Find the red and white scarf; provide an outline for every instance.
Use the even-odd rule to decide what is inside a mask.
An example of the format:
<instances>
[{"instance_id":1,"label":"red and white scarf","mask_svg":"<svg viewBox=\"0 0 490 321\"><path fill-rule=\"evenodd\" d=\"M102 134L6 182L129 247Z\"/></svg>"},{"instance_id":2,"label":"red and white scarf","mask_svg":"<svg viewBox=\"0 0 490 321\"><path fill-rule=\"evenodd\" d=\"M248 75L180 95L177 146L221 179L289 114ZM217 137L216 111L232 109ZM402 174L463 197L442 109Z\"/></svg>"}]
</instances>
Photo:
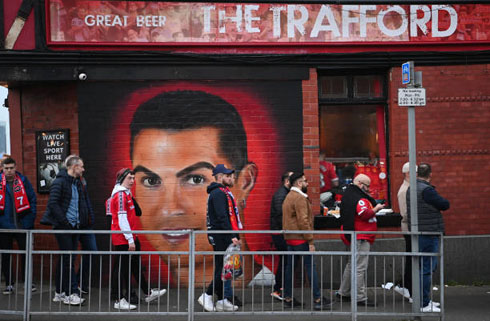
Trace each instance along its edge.
<instances>
[{"instance_id":1,"label":"red and white scarf","mask_svg":"<svg viewBox=\"0 0 490 321\"><path fill-rule=\"evenodd\" d=\"M12 187L13 187L14 200L16 212L17 214L30 209L30 205L25 189L24 185L19 175L16 173L13 183ZM0 210L3 211L5 210L5 200L7 184L5 174L3 174L0 186Z\"/></svg>"},{"instance_id":2,"label":"red and white scarf","mask_svg":"<svg viewBox=\"0 0 490 321\"><path fill-rule=\"evenodd\" d=\"M239 230L243 229L243 226L240 220L238 208L236 206L234 201L234 197L230 190L226 187L219 187L226 195L227 197L229 210L230 220L231 225L233 230Z\"/></svg>"}]
</instances>

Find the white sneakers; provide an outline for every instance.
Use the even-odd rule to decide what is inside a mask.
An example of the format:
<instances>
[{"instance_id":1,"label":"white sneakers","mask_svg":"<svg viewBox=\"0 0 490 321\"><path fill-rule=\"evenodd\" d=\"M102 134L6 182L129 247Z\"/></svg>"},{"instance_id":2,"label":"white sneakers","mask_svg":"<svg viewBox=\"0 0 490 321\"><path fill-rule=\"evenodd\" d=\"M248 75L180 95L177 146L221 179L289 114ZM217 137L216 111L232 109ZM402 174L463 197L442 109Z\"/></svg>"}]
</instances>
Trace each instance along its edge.
<instances>
[{"instance_id":1,"label":"white sneakers","mask_svg":"<svg viewBox=\"0 0 490 321\"><path fill-rule=\"evenodd\" d=\"M63 302L63 303L67 305L81 305L85 302L85 298L79 298L81 297L77 294L75 293L68 296L65 295Z\"/></svg>"},{"instance_id":2,"label":"white sneakers","mask_svg":"<svg viewBox=\"0 0 490 321\"><path fill-rule=\"evenodd\" d=\"M430 301L428 305L424 307L421 308L421 312L441 312L440 305L440 303L436 302Z\"/></svg>"},{"instance_id":3,"label":"white sneakers","mask_svg":"<svg viewBox=\"0 0 490 321\"><path fill-rule=\"evenodd\" d=\"M62 302L64 301L66 297L65 292L60 293L56 293L55 291L55 296L54 296L52 301L57 303L58 302Z\"/></svg>"},{"instance_id":4,"label":"white sneakers","mask_svg":"<svg viewBox=\"0 0 490 321\"><path fill-rule=\"evenodd\" d=\"M409 300L410 303L413 303L413 301L410 295L410 293L408 289L404 287L395 286L394 289L394 291L400 294L405 298Z\"/></svg>"},{"instance_id":5,"label":"white sneakers","mask_svg":"<svg viewBox=\"0 0 490 321\"><path fill-rule=\"evenodd\" d=\"M135 305L128 303L126 299L125 298L121 298L120 300L115 302L114 304L114 308L116 309L125 310L133 310L137 308L136 305Z\"/></svg>"},{"instance_id":6,"label":"white sneakers","mask_svg":"<svg viewBox=\"0 0 490 321\"><path fill-rule=\"evenodd\" d=\"M160 289L151 289L150 294L145 297L145 302L149 303L150 302L162 296L166 293L166 289L158 290Z\"/></svg>"},{"instance_id":7,"label":"white sneakers","mask_svg":"<svg viewBox=\"0 0 490 321\"><path fill-rule=\"evenodd\" d=\"M233 305L228 299L224 299L222 300L218 300L216 303L216 310L220 312L230 312L237 311L239 307L235 305Z\"/></svg>"},{"instance_id":8,"label":"white sneakers","mask_svg":"<svg viewBox=\"0 0 490 321\"><path fill-rule=\"evenodd\" d=\"M213 297L212 295L209 295L205 293L203 293L198 299L198 303L203 307L205 311L212 312L216 311L214 306Z\"/></svg>"}]
</instances>

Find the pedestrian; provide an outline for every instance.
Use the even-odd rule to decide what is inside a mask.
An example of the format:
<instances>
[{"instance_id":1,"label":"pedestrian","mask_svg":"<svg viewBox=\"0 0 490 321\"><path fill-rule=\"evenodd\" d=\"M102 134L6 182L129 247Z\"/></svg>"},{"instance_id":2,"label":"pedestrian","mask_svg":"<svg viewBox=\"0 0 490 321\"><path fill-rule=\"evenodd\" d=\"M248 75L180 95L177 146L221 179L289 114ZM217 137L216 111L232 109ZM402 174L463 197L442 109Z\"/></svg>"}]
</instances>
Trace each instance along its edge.
<instances>
[{"instance_id":1,"label":"pedestrian","mask_svg":"<svg viewBox=\"0 0 490 321\"><path fill-rule=\"evenodd\" d=\"M397 196L400 212L402 218L401 223L401 228L402 232L409 232L408 223L408 218L406 196L408 188L410 184L409 162L406 162L402 168L402 173L404 176L403 182L398 191ZM401 286L395 286L394 290L403 296L411 302L412 284L412 275L411 277L412 270L411 266L412 261L411 256L406 256L404 270L403 281ZM411 252L411 236L408 234L404 234L403 236L405 240L405 252Z\"/></svg>"},{"instance_id":2,"label":"pedestrian","mask_svg":"<svg viewBox=\"0 0 490 321\"><path fill-rule=\"evenodd\" d=\"M16 162L13 158L7 157L2 160L3 172L0 172L0 229L7 229L11 230L22 229L33 229L36 216L36 195L31 184L26 176L17 171ZM26 250L26 233L5 232L7 233L0 233L0 248L8 250L13 250L13 241L15 240L20 250ZM3 294L8 295L14 293L14 282L12 276L11 253L2 253L1 258L1 268L6 284ZM27 278L23 278L25 271L25 255L21 255L21 275L17 278L27 280ZM32 285L32 291L36 291L35 285Z\"/></svg>"},{"instance_id":3,"label":"pedestrian","mask_svg":"<svg viewBox=\"0 0 490 321\"><path fill-rule=\"evenodd\" d=\"M87 191L87 185L82 176L84 172L84 162L78 155L70 155L66 161L66 168L59 171L56 178L50 188L50 193L47 207L40 224L52 225L55 230L60 230L77 231L89 228L94 223L94 214ZM62 302L68 305L80 305L84 303L85 299L80 296L77 277L75 270L76 255L70 254L62 254L59 258L56 271L56 290L53 298L53 302ZM80 233L56 233L55 236L61 251L77 251L80 239Z\"/></svg>"},{"instance_id":4,"label":"pedestrian","mask_svg":"<svg viewBox=\"0 0 490 321\"><path fill-rule=\"evenodd\" d=\"M112 242L117 252L124 251L137 252L141 250L140 242L137 236L132 233L135 228L138 216L142 215L141 209L132 196L131 189L135 183L135 175L134 171L128 168L124 168L117 172L116 183L110 197L107 201L106 207L111 214L112 218L111 231L122 231L125 233L112 233ZM119 254L115 256L112 278L115 289L113 292L113 299L117 300L114 304L114 309L128 310L137 309L136 305L131 303L131 278L129 270L131 268L131 274L138 283L141 289L146 295L144 301L148 303L160 297L166 293L166 289L150 289L149 285L145 276L140 269L140 254ZM139 301L135 295L135 302Z\"/></svg>"},{"instance_id":5,"label":"pedestrian","mask_svg":"<svg viewBox=\"0 0 490 321\"><path fill-rule=\"evenodd\" d=\"M418 232L445 232L444 221L441 211L445 211L449 209L450 205L449 201L438 194L434 186L430 184L432 177L432 170L430 164L426 163L422 163L418 166L417 173L417 183L416 187L417 203ZM422 284L421 289L422 293L421 300L421 312L440 312L440 303L431 301L430 292L432 281L432 274L437 268L438 261L436 256L424 256L419 260L421 261L420 276ZM440 239L439 235L419 235L419 252L438 253L439 249ZM410 213L410 186L406 193L407 213ZM411 229L411 219L409 215L409 225Z\"/></svg>"},{"instance_id":6,"label":"pedestrian","mask_svg":"<svg viewBox=\"0 0 490 321\"><path fill-rule=\"evenodd\" d=\"M342 230L347 231L359 231L372 232L377 231L376 213L386 206L383 204L377 204L375 200L369 195L369 189L371 181L367 175L363 174L359 174L354 179L353 183L348 186L344 193L340 207L340 212L342 224ZM356 245L357 250L356 257L357 293L357 304L363 306L376 306L376 302L368 300L366 285L366 276L369 260L369 256L365 254L361 255L358 252L369 252L371 245L375 239L375 234L357 234ZM350 301L352 293L351 284L351 262L350 258L346 265L339 290L335 295L341 300ZM341 237L347 247L347 251L350 251L351 241L350 235L342 234Z\"/></svg>"},{"instance_id":7,"label":"pedestrian","mask_svg":"<svg viewBox=\"0 0 490 321\"><path fill-rule=\"evenodd\" d=\"M291 189L284 200L282 209L283 213L283 229L288 230L296 230L313 231L313 216L311 202L307 194L308 183L306 178L303 173L295 172L289 178ZM331 307L331 301L322 296L315 265L312 255L288 255L285 275L284 296L284 306L289 307L301 306L304 304L298 301L292 296L293 278L294 273L293 268L297 261L301 260L308 275L310 285L313 289L313 306L315 310L323 310ZM313 235L306 231L304 234L285 234L285 238L288 251L307 251L314 252L315 250Z\"/></svg>"},{"instance_id":8,"label":"pedestrian","mask_svg":"<svg viewBox=\"0 0 490 321\"><path fill-rule=\"evenodd\" d=\"M284 200L289 192L291 186L289 178L293 172L287 171L282 175L281 180L282 184L272 197L270 213L270 230L282 230L283 228L282 222L283 218L283 214L282 207ZM278 260L275 266L277 269L275 273L275 283L271 296L276 299L282 301L283 299L283 276L285 264L284 255L278 255ZM287 244L282 233L274 233L272 236L273 243L277 251L287 251Z\"/></svg>"},{"instance_id":9,"label":"pedestrian","mask_svg":"<svg viewBox=\"0 0 490 321\"><path fill-rule=\"evenodd\" d=\"M207 188L208 197L207 206L207 227L209 232L208 237L209 242L213 247L213 251L225 251L230 244L240 245L241 243L237 232L243 228L240 219L235 199L230 189L234 184L234 170L226 168L224 164L217 164L214 168L212 173L215 179ZM215 255L214 276L207 289L198 299L199 304L201 304L206 311L225 311L229 312L238 310L241 303L239 299L233 295L232 281L228 280L224 282L220 279L223 266L223 255ZM211 233L218 230L238 231L234 233L220 234ZM214 294L216 294L218 300L214 307Z\"/></svg>"}]
</instances>

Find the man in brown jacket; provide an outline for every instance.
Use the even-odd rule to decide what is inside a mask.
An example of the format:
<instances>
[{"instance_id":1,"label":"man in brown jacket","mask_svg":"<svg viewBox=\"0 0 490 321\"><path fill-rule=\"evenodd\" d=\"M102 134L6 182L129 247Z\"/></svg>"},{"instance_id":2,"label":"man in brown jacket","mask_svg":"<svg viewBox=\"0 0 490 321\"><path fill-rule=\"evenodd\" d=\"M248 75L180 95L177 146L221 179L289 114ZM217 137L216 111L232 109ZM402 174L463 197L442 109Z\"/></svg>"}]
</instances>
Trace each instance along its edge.
<instances>
[{"instance_id":1,"label":"man in brown jacket","mask_svg":"<svg viewBox=\"0 0 490 321\"><path fill-rule=\"evenodd\" d=\"M302 230L309 231L313 230L313 220L311 202L308 197L307 192L308 183L303 173L294 172L290 177L291 189L283 203L283 230ZM312 255L295 255L293 265L293 256L288 254L285 277L286 281L284 287L284 306L289 307L302 306L302 303L293 298L292 293L292 282L293 268L298 260L303 259L304 268L307 272L310 283L313 288L313 306L315 310L329 309L331 301L322 296L318 281L318 277ZM315 251L315 247L313 243L313 235L309 233L299 234L285 234L286 242L288 246L288 251Z\"/></svg>"}]
</instances>

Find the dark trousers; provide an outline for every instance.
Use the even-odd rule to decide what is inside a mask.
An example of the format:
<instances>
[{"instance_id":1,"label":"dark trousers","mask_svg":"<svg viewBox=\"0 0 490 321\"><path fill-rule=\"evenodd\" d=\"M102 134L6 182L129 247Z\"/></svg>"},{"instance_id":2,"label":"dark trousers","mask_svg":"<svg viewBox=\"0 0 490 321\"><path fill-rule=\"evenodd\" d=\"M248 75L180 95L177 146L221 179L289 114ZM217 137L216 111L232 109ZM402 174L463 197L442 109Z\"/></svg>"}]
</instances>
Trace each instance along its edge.
<instances>
[{"instance_id":1,"label":"dark trousers","mask_svg":"<svg viewBox=\"0 0 490 321\"><path fill-rule=\"evenodd\" d=\"M275 261L274 264L277 268L277 270L275 274L275 280L274 291L279 292L280 292L283 287L283 276L285 268L286 261L284 255L278 255L278 259L277 264ZM276 250L281 251L287 251L287 244L285 240L284 239L283 235L279 234L277 235L272 235L272 237Z\"/></svg>"},{"instance_id":2,"label":"dark trousers","mask_svg":"<svg viewBox=\"0 0 490 321\"><path fill-rule=\"evenodd\" d=\"M406 256L405 261L405 267L403 283L404 281L404 287L409 290L411 296L412 294L412 257L410 256ZM411 252L411 235L404 235L405 243L405 251L407 252Z\"/></svg>"},{"instance_id":3,"label":"dark trousers","mask_svg":"<svg viewBox=\"0 0 490 321\"><path fill-rule=\"evenodd\" d=\"M26 233L0 233L0 248L7 250L13 250L13 244L14 238L18 245L19 250L26 250ZM11 265L11 253L2 253L1 258L2 258L1 267L2 273L5 279L6 286L15 284L12 279L12 275L13 265ZM20 264L21 271L18 266L16 271L20 271L17 275L20 280L24 280L25 268L25 256L23 253L21 256L21 266Z\"/></svg>"},{"instance_id":4,"label":"dark trousers","mask_svg":"<svg viewBox=\"0 0 490 321\"><path fill-rule=\"evenodd\" d=\"M143 293L148 294L149 292L149 286L145 277L140 268L140 254L117 254L115 256L112 280L113 287L112 298L118 300L124 298L128 300L131 292L131 276L138 282ZM115 245L115 251L128 251L129 247L128 243L123 245ZM139 240L135 239L135 251L139 251L141 249Z\"/></svg>"},{"instance_id":5,"label":"dark trousers","mask_svg":"<svg viewBox=\"0 0 490 321\"><path fill-rule=\"evenodd\" d=\"M97 262L97 255L93 254L83 254L82 257L81 265L78 271L77 276L77 282L84 291L89 291L89 281L91 281L90 276L90 271L94 271L98 270L94 267ZM79 239L81 246L81 250L86 251L97 251L97 246L96 241L95 234L80 234Z\"/></svg>"},{"instance_id":6,"label":"dark trousers","mask_svg":"<svg viewBox=\"0 0 490 321\"><path fill-rule=\"evenodd\" d=\"M78 289L77 278L75 271L75 265L76 255L70 254L62 254L59 258L56 271L56 292L59 293L63 292L67 295L74 294L80 294ZM55 234L56 239L58 243L59 250L66 251L76 251L78 247L79 238L80 234Z\"/></svg>"},{"instance_id":7,"label":"dark trousers","mask_svg":"<svg viewBox=\"0 0 490 321\"><path fill-rule=\"evenodd\" d=\"M217 295L218 300L222 300L224 297L224 284L221 278L221 275L223 267L223 263L224 255L215 255L214 260L214 274L213 279L208 286L207 291L206 289L206 294L211 295L214 293ZM223 237L223 234L218 234L213 236L214 243L213 248L214 251L225 251L231 243L229 241L229 236Z\"/></svg>"}]
</instances>

